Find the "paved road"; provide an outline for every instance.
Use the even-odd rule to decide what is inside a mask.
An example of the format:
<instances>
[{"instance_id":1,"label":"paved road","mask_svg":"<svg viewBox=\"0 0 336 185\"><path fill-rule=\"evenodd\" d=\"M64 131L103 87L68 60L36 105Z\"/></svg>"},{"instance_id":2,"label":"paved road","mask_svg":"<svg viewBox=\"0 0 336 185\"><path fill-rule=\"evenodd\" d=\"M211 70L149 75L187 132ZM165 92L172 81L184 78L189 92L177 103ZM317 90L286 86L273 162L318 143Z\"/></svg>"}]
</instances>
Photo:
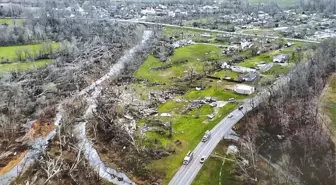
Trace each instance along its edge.
<instances>
[{"instance_id":1,"label":"paved road","mask_svg":"<svg viewBox=\"0 0 336 185\"><path fill-rule=\"evenodd\" d=\"M232 112L233 116L232 118L226 117L217 124L211 131L211 138L205 143L200 142L200 144L195 148L194 153L194 157L192 161L187 165L182 165L168 185L190 185L200 170L202 166L199 162L202 156L210 156L210 155L217 145L223 138L224 135L230 132L232 127L241 119L243 118L245 114L253 109L257 105L267 98L270 94L268 90L263 90L259 95L251 99L248 99L243 105L244 108L241 111L237 109ZM288 82L289 78L285 76L280 78L276 82L276 84L269 88L274 88L271 90L275 90L279 89L279 86L284 85Z\"/></svg>"},{"instance_id":2,"label":"paved road","mask_svg":"<svg viewBox=\"0 0 336 185\"><path fill-rule=\"evenodd\" d=\"M171 27L197 30L202 31L210 32L227 34L236 35L249 36L254 37L258 37L274 39L278 39L280 37L272 36L259 36L261 35L256 36L255 34L251 34L234 32L229 32L220 30L208 29L192 27L175 25L169 24L159 23L142 21L134 20L115 19L111 19L109 20L114 20L119 22L132 23L136 23L148 25L168 26ZM282 38L290 41L298 41L312 43L321 43L318 41L302 39L286 38Z\"/></svg>"}]
</instances>

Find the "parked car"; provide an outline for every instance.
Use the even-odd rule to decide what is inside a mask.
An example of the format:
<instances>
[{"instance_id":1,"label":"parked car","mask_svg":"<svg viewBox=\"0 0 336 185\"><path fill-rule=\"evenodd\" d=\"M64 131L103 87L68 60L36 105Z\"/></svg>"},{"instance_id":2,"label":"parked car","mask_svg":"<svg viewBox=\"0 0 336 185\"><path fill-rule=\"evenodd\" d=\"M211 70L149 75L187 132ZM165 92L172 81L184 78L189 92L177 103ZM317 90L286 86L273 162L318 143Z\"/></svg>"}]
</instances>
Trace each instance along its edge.
<instances>
[{"instance_id":1,"label":"parked car","mask_svg":"<svg viewBox=\"0 0 336 185\"><path fill-rule=\"evenodd\" d=\"M241 104L238 109L238 110L242 110L243 108L243 106Z\"/></svg>"},{"instance_id":2,"label":"parked car","mask_svg":"<svg viewBox=\"0 0 336 185\"><path fill-rule=\"evenodd\" d=\"M228 118L232 118L233 116L233 114L231 112L228 116Z\"/></svg>"},{"instance_id":3,"label":"parked car","mask_svg":"<svg viewBox=\"0 0 336 185\"><path fill-rule=\"evenodd\" d=\"M232 103L236 102L236 99L235 98L231 98L230 97L229 102Z\"/></svg>"},{"instance_id":4,"label":"parked car","mask_svg":"<svg viewBox=\"0 0 336 185\"><path fill-rule=\"evenodd\" d=\"M203 164L205 162L206 158L206 156L202 156L200 160L200 163Z\"/></svg>"}]
</instances>

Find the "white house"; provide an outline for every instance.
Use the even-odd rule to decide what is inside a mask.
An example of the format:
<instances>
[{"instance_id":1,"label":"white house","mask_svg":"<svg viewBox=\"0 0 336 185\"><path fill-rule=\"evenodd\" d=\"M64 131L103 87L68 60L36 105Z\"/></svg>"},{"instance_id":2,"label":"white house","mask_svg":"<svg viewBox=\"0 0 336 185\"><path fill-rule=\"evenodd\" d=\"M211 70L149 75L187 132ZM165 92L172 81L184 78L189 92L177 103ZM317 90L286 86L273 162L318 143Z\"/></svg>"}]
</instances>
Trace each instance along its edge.
<instances>
[{"instance_id":1,"label":"white house","mask_svg":"<svg viewBox=\"0 0 336 185\"><path fill-rule=\"evenodd\" d=\"M249 95L251 94L255 91L255 87L242 84L236 84L234 88L234 90L236 93Z\"/></svg>"}]
</instances>

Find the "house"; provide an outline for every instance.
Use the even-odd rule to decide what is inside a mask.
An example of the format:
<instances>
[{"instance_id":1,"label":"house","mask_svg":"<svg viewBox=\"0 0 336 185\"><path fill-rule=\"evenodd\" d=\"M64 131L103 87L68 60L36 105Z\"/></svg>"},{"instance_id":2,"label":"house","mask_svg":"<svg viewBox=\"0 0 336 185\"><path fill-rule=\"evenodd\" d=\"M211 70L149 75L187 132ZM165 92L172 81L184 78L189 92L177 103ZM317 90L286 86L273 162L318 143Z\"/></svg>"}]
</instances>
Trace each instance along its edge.
<instances>
[{"instance_id":1,"label":"house","mask_svg":"<svg viewBox=\"0 0 336 185\"><path fill-rule=\"evenodd\" d=\"M249 68L245 67L237 66L231 66L231 70L234 72L242 73L251 72L256 72L256 69Z\"/></svg>"},{"instance_id":2,"label":"house","mask_svg":"<svg viewBox=\"0 0 336 185\"><path fill-rule=\"evenodd\" d=\"M239 94L243 94L248 95L252 94L255 90L255 87L242 84L236 84L234 87L234 91Z\"/></svg>"},{"instance_id":3,"label":"house","mask_svg":"<svg viewBox=\"0 0 336 185\"><path fill-rule=\"evenodd\" d=\"M252 71L251 71L246 74L241 75L240 74L239 79L249 82L255 81L254 80L259 76L258 72Z\"/></svg>"},{"instance_id":4,"label":"house","mask_svg":"<svg viewBox=\"0 0 336 185\"><path fill-rule=\"evenodd\" d=\"M289 61L289 55L283 54L279 55L278 55L274 57L273 58L273 62L276 63L285 63L288 59Z\"/></svg>"}]
</instances>

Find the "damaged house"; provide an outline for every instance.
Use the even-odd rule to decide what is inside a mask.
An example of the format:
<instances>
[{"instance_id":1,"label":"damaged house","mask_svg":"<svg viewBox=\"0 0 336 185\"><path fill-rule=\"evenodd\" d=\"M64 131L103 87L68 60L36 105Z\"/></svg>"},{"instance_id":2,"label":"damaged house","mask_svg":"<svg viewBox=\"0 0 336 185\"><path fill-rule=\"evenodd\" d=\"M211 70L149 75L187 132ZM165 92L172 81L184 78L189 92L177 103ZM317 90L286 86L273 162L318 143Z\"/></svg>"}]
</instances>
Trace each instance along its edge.
<instances>
[{"instance_id":1,"label":"damaged house","mask_svg":"<svg viewBox=\"0 0 336 185\"><path fill-rule=\"evenodd\" d=\"M244 81L251 82L258 78L259 77L259 73L255 71L251 71L245 74L240 75L239 78L239 79Z\"/></svg>"},{"instance_id":2,"label":"damaged house","mask_svg":"<svg viewBox=\"0 0 336 185\"><path fill-rule=\"evenodd\" d=\"M278 55L274 57L273 58L273 62L276 63L284 63L288 61L289 59L289 55L283 54L279 55Z\"/></svg>"}]
</instances>

